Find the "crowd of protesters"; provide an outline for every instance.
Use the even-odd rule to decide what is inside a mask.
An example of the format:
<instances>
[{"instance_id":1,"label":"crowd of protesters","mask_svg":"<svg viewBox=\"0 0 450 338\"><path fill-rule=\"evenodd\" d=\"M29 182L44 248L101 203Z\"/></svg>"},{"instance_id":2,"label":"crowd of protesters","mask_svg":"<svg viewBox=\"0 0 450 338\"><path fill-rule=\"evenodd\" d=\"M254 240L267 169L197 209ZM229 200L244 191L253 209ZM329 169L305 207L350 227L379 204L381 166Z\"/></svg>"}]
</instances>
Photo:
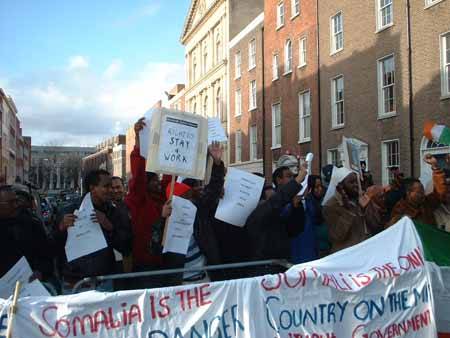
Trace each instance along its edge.
<instances>
[{"instance_id":1,"label":"crowd of protesters","mask_svg":"<svg viewBox=\"0 0 450 338\"><path fill-rule=\"evenodd\" d=\"M83 182L85 192L90 193L94 208L92 220L100 225L107 242L106 248L70 262L65 257L66 230L76 223L78 204L65 205L60 209L53 226L47 229L33 212L31 200L27 193L6 185L0 186L0 222L2 226L0 275L5 274L22 256L26 257L34 272L34 277L51 284L60 293L68 293L76 282L86 277L103 275L185 268L186 272L139 277L102 285L107 290L149 288L253 276L247 269L203 271L202 266L211 265L248 262L269 259L283 259L295 264L311 261L357 244L395 224L404 215L415 221L450 232L450 155L442 167L434 156L428 155L423 159L431 167L433 188L428 195L419 179L406 177L396 168L391 168L392 181L388 187L374 185L365 163L361 162L362 172L360 176L345 167L326 166L321 173L308 174L306 162L301 164L294 155L282 155L270 181L264 186L260 202L250 215L244 227L237 227L214 218L219 201L223 197L226 168L222 159L223 151L220 144L214 142L207 151L213 165L208 182L191 179L178 180L173 189L173 195L189 200L197 207L193 233L186 255L174 253L163 253L162 243L166 219L171 215L172 205L169 199L172 176L146 172L146 161L140 154L139 132L144 128L146 122L142 119L135 124L136 144L131 156L131 179L128 184L118 177L113 177L105 170L96 170L88 173Z\"/></svg>"}]
</instances>

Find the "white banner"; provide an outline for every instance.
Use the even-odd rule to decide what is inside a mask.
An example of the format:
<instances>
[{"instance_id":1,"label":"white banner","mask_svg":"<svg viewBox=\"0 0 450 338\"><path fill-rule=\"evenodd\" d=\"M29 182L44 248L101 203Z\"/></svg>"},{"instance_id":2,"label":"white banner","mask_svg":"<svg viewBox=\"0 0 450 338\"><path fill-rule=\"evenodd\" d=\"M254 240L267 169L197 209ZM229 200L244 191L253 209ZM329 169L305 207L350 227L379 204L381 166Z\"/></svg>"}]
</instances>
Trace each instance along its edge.
<instances>
[{"instance_id":1,"label":"white banner","mask_svg":"<svg viewBox=\"0 0 450 338\"><path fill-rule=\"evenodd\" d=\"M289 338L332 338L437 337L430 277L423 258L422 246L411 220L404 218L397 225L360 244L337 253L324 259L296 266L281 274L241 280L149 290L130 291L111 293L88 292L71 296L21 298L18 303L18 311L13 326L13 338L80 337L122 338L126 337L141 338L253 337L262 338L284 337Z\"/></svg>"}]
</instances>

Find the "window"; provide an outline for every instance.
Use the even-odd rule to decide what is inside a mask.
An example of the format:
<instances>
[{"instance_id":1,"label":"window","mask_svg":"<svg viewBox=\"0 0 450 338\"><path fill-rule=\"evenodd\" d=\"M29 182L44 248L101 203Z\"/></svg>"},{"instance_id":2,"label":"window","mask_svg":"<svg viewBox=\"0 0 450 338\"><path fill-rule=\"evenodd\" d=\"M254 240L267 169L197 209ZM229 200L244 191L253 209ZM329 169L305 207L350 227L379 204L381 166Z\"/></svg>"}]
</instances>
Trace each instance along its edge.
<instances>
[{"instance_id":1,"label":"window","mask_svg":"<svg viewBox=\"0 0 450 338\"><path fill-rule=\"evenodd\" d=\"M332 17L331 20L331 53L335 53L343 49L343 21L342 14L340 11L339 13Z\"/></svg>"},{"instance_id":2,"label":"window","mask_svg":"<svg viewBox=\"0 0 450 338\"><path fill-rule=\"evenodd\" d=\"M332 92L331 90L332 96L332 127L340 127L344 125L344 76L340 76L332 79Z\"/></svg>"},{"instance_id":3,"label":"window","mask_svg":"<svg viewBox=\"0 0 450 338\"><path fill-rule=\"evenodd\" d=\"M216 63L219 64L221 62L222 58L222 52L221 43L219 35L217 35L216 44Z\"/></svg>"},{"instance_id":4,"label":"window","mask_svg":"<svg viewBox=\"0 0 450 338\"><path fill-rule=\"evenodd\" d=\"M306 92L299 94L299 142L303 142L310 141L311 137L311 130L310 126L311 122L311 116L310 95L310 91L306 91Z\"/></svg>"},{"instance_id":5,"label":"window","mask_svg":"<svg viewBox=\"0 0 450 338\"><path fill-rule=\"evenodd\" d=\"M289 40L287 40L285 44L285 74L290 73L292 70L292 42Z\"/></svg>"},{"instance_id":6,"label":"window","mask_svg":"<svg viewBox=\"0 0 450 338\"><path fill-rule=\"evenodd\" d=\"M224 118L222 115L222 106L221 95L220 86L217 90L216 95L216 116L220 118L222 122L223 120L224 122Z\"/></svg>"},{"instance_id":7,"label":"window","mask_svg":"<svg viewBox=\"0 0 450 338\"><path fill-rule=\"evenodd\" d=\"M376 0L377 4L377 29L380 30L384 28L393 24L393 1L391 0Z\"/></svg>"},{"instance_id":8,"label":"window","mask_svg":"<svg viewBox=\"0 0 450 338\"><path fill-rule=\"evenodd\" d=\"M241 162L242 158L242 132L239 130L237 130L235 136L235 162Z\"/></svg>"},{"instance_id":9,"label":"window","mask_svg":"<svg viewBox=\"0 0 450 338\"><path fill-rule=\"evenodd\" d=\"M203 58L203 72L205 75L208 69L208 55L207 48L205 45L204 49Z\"/></svg>"},{"instance_id":10,"label":"window","mask_svg":"<svg viewBox=\"0 0 450 338\"><path fill-rule=\"evenodd\" d=\"M208 98L207 96L204 98L203 111L204 116L207 116L208 115L207 111L208 113Z\"/></svg>"},{"instance_id":11,"label":"window","mask_svg":"<svg viewBox=\"0 0 450 338\"><path fill-rule=\"evenodd\" d=\"M255 68L256 66L256 40L254 39L250 41L249 46L249 70Z\"/></svg>"},{"instance_id":12,"label":"window","mask_svg":"<svg viewBox=\"0 0 450 338\"><path fill-rule=\"evenodd\" d=\"M281 126L282 128L281 119L281 105L282 104L278 103L272 105L272 146L273 148L277 147L281 147Z\"/></svg>"},{"instance_id":13,"label":"window","mask_svg":"<svg viewBox=\"0 0 450 338\"><path fill-rule=\"evenodd\" d=\"M339 150L337 149L329 149L327 152L327 159L328 164L335 165L333 166L340 167L342 163L341 157L341 154Z\"/></svg>"},{"instance_id":14,"label":"window","mask_svg":"<svg viewBox=\"0 0 450 338\"><path fill-rule=\"evenodd\" d=\"M300 39L299 46L299 67L305 66L307 63L307 39L308 38L304 37Z\"/></svg>"},{"instance_id":15,"label":"window","mask_svg":"<svg viewBox=\"0 0 450 338\"><path fill-rule=\"evenodd\" d=\"M284 4L283 2L279 2L277 6L277 28L279 28L283 26L285 21L285 13Z\"/></svg>"},{"instance_id":16,"label":"window","mask_svg":"<svg viewBox=\"0 0 450 338\"><path fill-rule=\"evenodd\" d=\"M444 0L425 0L425 7L429 7L442 1Z\"/></svg>"},{"instance_id":17,"label":"window","mask_svg":"<svg viewBox=\"0 0 450 338\"><path fill-rule=\"evenodd\" d=\"M195 83L197 72L197 62L195 57L194 56L193 61L192 78Z\"/></svg>"},{"instance_id":18,"label":"window","mask_svg":"<svg viewBox=\"0 0 450 338\"><path fill-rule=\"evenodd\" d=\"M256 125L254 125L250 127L250 138L249 136L250 142L250 160L257 160L257 129Z\"/></svg>"},{"instance_id":19,"label":"window","mask_svg":"<svg viewBox=\"0 0 450 338\"><path fill-rule=\"evenodd\" d=\"M450 95L450 32L441 37L441 48L442 52L441 61L442 65L441 66L441 78L442 96L444 97Z\"/></svg>"},{"instance_id":20,"label":"window","mask_svg":"<svg viewBox=\"0 0 450 338\"><path fill-rule=\"evenodd\" d=\"M240 116L242 113L242 109L241 92L239 88L235 93L235 116Z\"/></svg>"},{"instance_id":21,"label":"window","mask_svg":"<svg viewBox=\"0 0 450 338\"><path fill-rule=\"evenodd\" d=\"M277 80L279 76L278 71L278 54L274 54L276 55L273 55L273 80Z\"/></svg>"},{"instance_id":22,"label":"window","mask_svg":"<svg viewBox=\"0 0 450 338\"><path fill-rule=\"evenodd\" d=\"M235 55L235 78L240 78L241 76L241 53L239 50Z\"/></svg>"},{"instance_id":23,"label":"window","mask_svg":"<svg viewBox=\"0 0 450 338\"><path fill-rule=\"evenodd\" d=\"M291 16L294 17L300 14L300 0L291 0Z\"/></svg>"},{"instance_id":24,"label":"window","mask_svg":"<svg viewBox=\"0 0 450 338\"><path fill-rule=\"evenodd\" d=\"M382 176L383 184L385 185L389 184L392 178L391 173L391 168L396 167L400 168L400 155L399 140L389 140L391 141L386 141L382 143L382 169L383 167Z\"/></svg>"},{"instance_id":25,"label":"window","mask_svg":"<svg viewBox=\"0 0 450 338\"><path fill-rule=\"evenodd\" d=\"M252 110L257 108L256 95L256 80L254 80L250 82L249 89L249 110Z\"/></svg>"},{"instance_id":26,"label":"window","mask_svg":"<svg viewBox=\"0 0 450 338\"><path fill-rule=\"evenodd\" d=\"M390 115L395 114L395 67L394 56L389 56L385 58L378 61L378 86L379 108L379 114L382 118L383 115Z\"/></svg>"}]
</instances>

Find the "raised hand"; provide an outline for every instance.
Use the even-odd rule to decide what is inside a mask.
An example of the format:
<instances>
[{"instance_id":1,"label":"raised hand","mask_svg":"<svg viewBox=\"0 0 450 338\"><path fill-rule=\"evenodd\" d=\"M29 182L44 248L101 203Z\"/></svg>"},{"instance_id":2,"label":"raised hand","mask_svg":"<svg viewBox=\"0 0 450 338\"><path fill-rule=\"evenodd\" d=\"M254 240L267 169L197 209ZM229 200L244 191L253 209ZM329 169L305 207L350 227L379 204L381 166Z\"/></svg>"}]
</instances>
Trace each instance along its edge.
<instances>
[{"instance_id":1,"label":"raised hand","mask_svg":"<svg viewBox=\"0 0 450 338\"><path fill-rule=\"evenodd\" d=\"M432 169L439 169L438 161L435 157L430 154L426 154L424 157L424 161L432 167Z\"/></svg>"},{"instance_id":2,"label":"raised hand","mask_svg":"<svg viewBox=\"0 0 450 338\"><path fill-rule=\"evenodd\" d=\"M146 125L144 116L143 118L141 118L136 122L134 126L135 138L135 142L136 146L140 147L140 142L139 133Z\"/></svg>"},{"instance_id":3,"label":"raised hand","mask_svg":"<svg viewBox=\"0 0 450 338\"><path fill-rule=\"evenodd\" d=\"M68 214L64 215L62 220L58 226L59 230L62 232L66 231L69 227L73 226L75 221L77 217L73 214Z\"/></svg>"},{"instance_id":4,"label":"raised hand","mask_svg":"<svg viewBox=\"0 0 450 338\"><path fill-rule=\"evenodd\" d=\"M214 142L209 146L208 151L209 153L212 157L216 165L220 165L222 158L223 153L223 149L220 143L221 142Z\"/></svg>"}]
</instances>

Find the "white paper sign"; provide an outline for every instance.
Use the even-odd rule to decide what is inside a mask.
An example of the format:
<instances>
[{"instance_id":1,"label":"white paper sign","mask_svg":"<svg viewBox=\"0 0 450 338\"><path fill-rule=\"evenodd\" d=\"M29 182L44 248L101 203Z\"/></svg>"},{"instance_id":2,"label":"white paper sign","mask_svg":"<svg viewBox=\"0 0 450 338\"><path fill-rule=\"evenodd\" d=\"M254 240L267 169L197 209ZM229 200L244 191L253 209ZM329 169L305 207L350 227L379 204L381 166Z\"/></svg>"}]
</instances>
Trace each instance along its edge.
<instances>
[{"instance_id":1,"label":"white paper sign","mask_svg":"<svg viewBox=\"0 0 450 338\"><path fill-rule=\"evenodd\" d=\"M5 299L10 297L14 292L17 280L21 282L20 297L35 296L49 296L48 291L44 287L38 280L34 280L33 282L29 283L29 281L33 274L32 270L26 258L22 257L0 280L0 297Z\"/></svg>"},{"instance_id":2,"label":"white paper sign","mask_svg":"<svg viewBox=\"0 0 450 338\"><path fill-rule=\"evenodd\" d=\"M342 142L344 153L344 166L349 169L359 174L361 173L360 154L360 146L354 142L352 138L349 138L343 137L343 144Z\"/></svg>"},{"instance_id":3,"label":"white paper sign","mask_svg":"<svg viewBox=\"0 0 450 338\"><path fill-rule=\"evenodd\" d=\"M172 213L169 219L167 226L166 238L164 244L163 253L170 252L186 255L188 250L189 243L193 232L193 227L197 211L197 207L188 200L177 196L173 196L172 203Z\"/></svg>"},{"instance_id":4,"label":"white paper sign","mask_svg":"<svg viewBox=\"0 0 450 338\"><path fill-rule=\"evenodd\" d=\"M212 144L214 140L215 141L220 142L225 142L228 140L225 131L219 118L215 117L213 118L208 118L208 144Z\"/></svg>"},{"instance_id":5,"label":"white paper sign","mask_svg":"<svg viewBox=\"0 0 450 338\"><path fill-rule=\"evenodd\" d=\"M68 228L67 233L67 239L65 247L66 256L68 261L69 262L92 253L103 249L107 247L107 243L102 230L99 224L92 221L90 216L94 213L94 209L91 198L90 193L88 193L83 200L79 210L76 213L77 219L73 226Z\"/></svg>"},{"instance_id":6,"label":"white paper sign","mask_svg":"<svg viewBox=\"0 0 450 338\"><path fill-rule=\"evenodd\" d=\"M150 136L151 126L151 122L154 109L151 109L146 112L144 116L145 120L144 119L145 124L144 128L139 132L140 150L140 155L146 159L147 159L148 152L150 144L151 137Z\"/></svg>"},{"instance_id":7,"label":"white paper sign","mask_svg":"<svg viewBox=\"0 0 450 338\"><path fill-rule=\"evenodd\" d=\"M195 121L183 120L167 115L166 115L162 123L161 134L161 139L159 157L160 166L164 168L172 168L177 171L190 170L194 167L195 162L197 158L199 130L199 126Z\"/></svg>"},{"instance_id":8,"label":"white paper sign","mask_svg":"<svg viewBox=\"0 0 450 338\"><path fill-rule=\"evenodd\" d=\"M265 180L263 178L241 170L229 167L224 186L224 196L220 201L215 216L215 218L240 227L244 226L248 217L258 204L261 195Z\"/></svg>"}]
</instances>

